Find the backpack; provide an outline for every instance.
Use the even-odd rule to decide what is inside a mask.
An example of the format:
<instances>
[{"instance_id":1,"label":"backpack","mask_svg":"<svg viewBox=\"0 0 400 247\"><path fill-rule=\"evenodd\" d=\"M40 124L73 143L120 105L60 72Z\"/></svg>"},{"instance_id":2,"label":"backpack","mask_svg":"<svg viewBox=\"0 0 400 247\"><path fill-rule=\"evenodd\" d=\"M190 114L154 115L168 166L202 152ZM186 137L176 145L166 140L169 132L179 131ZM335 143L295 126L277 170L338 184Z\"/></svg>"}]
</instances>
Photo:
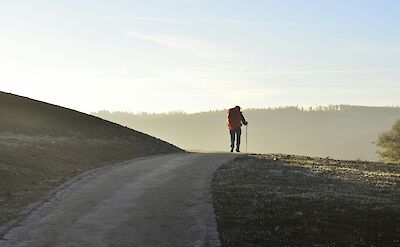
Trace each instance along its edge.
<instances>
[{"instance_id":1,"label":"backpack","mask_svg":"<svg viewBox=\"0 0 400 247\"><path fill-rule=\"evenodd\" d=\"M241 127L241 118L240 109L235 107L236 108L233 108L229 109L228 114L227 124L229 129L232 130L236 129L240 127Z\"/></svg>"}]
</instances>

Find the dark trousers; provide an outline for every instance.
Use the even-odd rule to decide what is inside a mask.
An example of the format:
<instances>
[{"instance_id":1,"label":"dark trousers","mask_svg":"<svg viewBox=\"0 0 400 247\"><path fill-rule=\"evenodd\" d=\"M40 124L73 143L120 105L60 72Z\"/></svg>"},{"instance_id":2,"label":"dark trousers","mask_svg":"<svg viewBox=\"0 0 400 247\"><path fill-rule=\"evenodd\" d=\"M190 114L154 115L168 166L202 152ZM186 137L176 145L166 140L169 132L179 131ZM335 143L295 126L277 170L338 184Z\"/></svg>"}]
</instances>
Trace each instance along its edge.
<instances>
[{"instance_id":1,"label":"dark trousers","mask_svg":"<svg viewBox=\"0 0 400 247\"><path fill-rule=\"evenodd\" d=\"M239 126L239 128L232 130L230 130L231 143L231 147L233 150L235 142L235 136L236 138L236 148L238 151L240 147L241 135L241 129Z\"/></svg>"}]
</instances>

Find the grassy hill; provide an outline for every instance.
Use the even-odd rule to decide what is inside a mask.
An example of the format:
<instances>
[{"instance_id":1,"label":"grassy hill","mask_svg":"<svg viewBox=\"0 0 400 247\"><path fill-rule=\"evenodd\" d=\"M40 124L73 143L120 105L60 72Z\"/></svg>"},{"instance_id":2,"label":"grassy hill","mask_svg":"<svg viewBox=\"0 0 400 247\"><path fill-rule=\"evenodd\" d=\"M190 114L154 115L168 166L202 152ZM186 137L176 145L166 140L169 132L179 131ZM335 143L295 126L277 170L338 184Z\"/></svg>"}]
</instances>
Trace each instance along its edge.
<instances>
[{"instance_id":1,"label":"grassy hill","mask_svg":"<svg viewBox=\"0 0 400 247\"><path fill-rule=\"evenodd\" d=\"M374 161L378 160L375 144L378 134L391 128L395 121L400 118L400 107L376 107L340 105L340 106L321 107L316 109L300 109L296 107L288 107L269 109L244 109L243 113L249 123L248 129L249 151L259 153L282 153L325 157L329 156L338 159L346 159L353 160L357 159ZM226 119L227 111L214 111L191 114L180 113L160 114L135 114L123 112L114 112L102 111L94 114L105 119L131 127L159 137L187 149L225 151L229 150L229 136L226 125Z\"/></svg>"},{"instance_id":2,"label":"grassy hill","mask_svg":"<svg viewBox=\"0 0 400 247\"><path fill-rule=\"evenodd\" d=\"M19 215L22 209L30 203L39 200L46 192L76 175L91 169L138 157L156 154L179 152L183 151L168 143L145 134L96 117L61 107L30 99L6 93L0 91L0 225Z\"/></svg>"}]
</instances>

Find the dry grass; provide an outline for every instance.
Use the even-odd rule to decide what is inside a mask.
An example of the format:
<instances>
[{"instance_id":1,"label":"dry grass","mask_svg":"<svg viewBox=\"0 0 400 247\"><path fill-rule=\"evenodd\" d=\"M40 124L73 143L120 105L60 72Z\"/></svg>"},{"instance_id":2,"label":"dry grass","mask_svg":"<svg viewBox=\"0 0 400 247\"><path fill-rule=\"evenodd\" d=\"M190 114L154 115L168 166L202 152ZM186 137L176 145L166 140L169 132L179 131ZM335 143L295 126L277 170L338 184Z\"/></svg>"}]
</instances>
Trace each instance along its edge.
<instances>
[{"instance_id":1,"label":"dry grass","mask_svg":"<svg viewBox=\"0 0 400 247\"><path fill-rule=\"evenodd\" d=\"M344 161L296 156L284 155L259 155L250 157L243 156L221 167L215 174L212 187L218 225L223 246L363 246L391 246L400 245L400 166L357 161Z\"/></svg>"}]
</instances>

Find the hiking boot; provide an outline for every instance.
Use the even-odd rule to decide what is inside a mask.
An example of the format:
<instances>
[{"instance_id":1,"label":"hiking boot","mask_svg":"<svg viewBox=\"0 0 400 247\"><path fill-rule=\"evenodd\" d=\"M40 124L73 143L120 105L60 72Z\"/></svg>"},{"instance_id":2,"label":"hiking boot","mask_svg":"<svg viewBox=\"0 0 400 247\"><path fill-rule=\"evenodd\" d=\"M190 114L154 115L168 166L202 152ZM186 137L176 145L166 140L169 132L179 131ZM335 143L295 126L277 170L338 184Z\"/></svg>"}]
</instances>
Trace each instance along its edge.
<instances>
[{"instance_id":1,"label":"hiking boot","mask_svg":"<svg viewBox=\"0 0 400 247\"><path fill-rule=\"evenodd\" d=\"M235 151L239 153L241 151L239 149L235 149L237 150Z\"/></svg>"},{"instance_id":2,"label":"hiking boot","mask_svg":"<svg viewBox=\"0 0 400 247\"><path fill-rule=\"evenodd\" d=\"M230 152L234 152L232 151L235 149L231 148Z\"/></svg>"}]
</instances>

